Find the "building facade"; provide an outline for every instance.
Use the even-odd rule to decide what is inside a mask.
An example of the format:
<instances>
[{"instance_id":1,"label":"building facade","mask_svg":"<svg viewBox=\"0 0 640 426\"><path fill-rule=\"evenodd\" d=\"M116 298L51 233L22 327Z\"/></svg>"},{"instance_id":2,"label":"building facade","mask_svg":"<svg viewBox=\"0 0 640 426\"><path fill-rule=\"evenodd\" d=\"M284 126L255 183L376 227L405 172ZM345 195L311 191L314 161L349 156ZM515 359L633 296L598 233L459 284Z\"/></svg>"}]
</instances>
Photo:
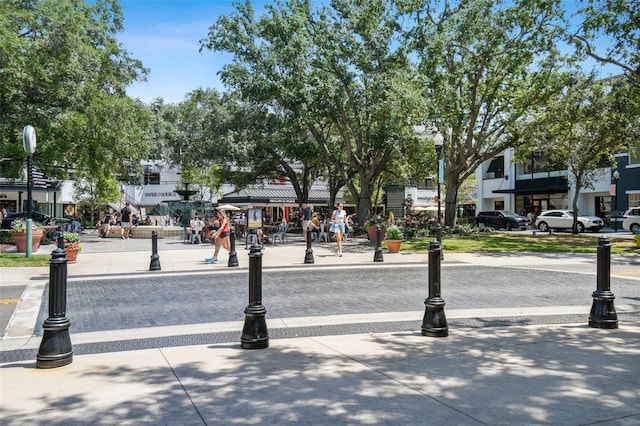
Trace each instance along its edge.
<instances>
[{"instance_id":1,"label":"building facade","mask_svg":"<svg viewBox=\"0 0 640 426\"><path fill-rule=\"evenodd\" d=\"M571 209L576 187L571 181L569 170L552 170L543 153L534 153L523 163L513 162L513 150L507 150L503 154L483 163L476 171L478 210L511 210L520 214L532 213L536 215L545 210L552 209ZM616 166L611 168L603 168L595 171L596 179L592 187L581 189L578 199L578 209L581 214L601 216L607 221L621 221L621 216L628 207L640 205L640 161L637 156L629 152L616 153Z\"/></svg>"}]
</instances>

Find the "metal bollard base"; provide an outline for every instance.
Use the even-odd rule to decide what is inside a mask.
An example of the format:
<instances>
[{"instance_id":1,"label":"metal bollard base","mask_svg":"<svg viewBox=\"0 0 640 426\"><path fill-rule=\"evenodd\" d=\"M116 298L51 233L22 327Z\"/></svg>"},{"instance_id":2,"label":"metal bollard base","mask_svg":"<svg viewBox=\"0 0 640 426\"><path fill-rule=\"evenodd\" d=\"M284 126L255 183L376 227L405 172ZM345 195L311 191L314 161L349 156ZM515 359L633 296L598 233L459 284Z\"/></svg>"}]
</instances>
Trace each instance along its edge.
<instances>
[{"instance_id":1,"label":"metal bollard base","mask_svg":"<svg viewBox=\"0 0 640 426\"><path fill-rule=\"evenodd\" d=\"M375 262L382 262L384 261L382 248L380 247L376 247L373 260Z\"/></svg>"},{"instance_id":2,"label":"metal bollard base","mask_svg":"<svg viewBox=\"0 0 640 426\"><path fill-rule=\"evenodd\" d=\"M266 310L263 305L249 305L245 310L245 322L243 328L241 340L241 348L246 349L263 349L269 347L269 337L265 318Z\"/></svg>"},{"instance_id":3,"label":"metal bollard base","mask_svg":"<svg viewBox=\"0 0 640 426\"><path fill-rule=\"evenodd\" d=\"M161 267L158 254L153 254L151 257L150 265L149 270L152 271L161 270Z\"/></svg>"},{"instance_id":4,"label":"metal bollard base","mask_svg":"<svg viewBox=\"0 0 640 426\"><path fill-rule=\"evenodd\" d=\"M236 252L234 251L233 251L229 253L228 264L227 266L230 267L238 267L239 265L238 257Z\"/></svg>"},{"instance_id":5,"label":"metal bollard base","mask_svg":"<svg viewBox=\"0 0 640 426\"><path fill-rule=\"evenodd\" d=\"M70 323L66 318L57 324L52 324L51 320L45 320L43 338L41 342L37 356L36 367L45 369L61 367L72 363L73 357L73 351L69 333L69 327Z\"/></svg>"},{"instance_id":6,"label":"metal bollard base","mask_svg":"<svg viewBox=\"0 0 640 426\"><path fill-rule=\"evenodd\" d=\"M445 303L442 298L425 299L425 314L423 318L422 331L422 335L432 337L448 337L448 326L444 309Z\"/></svg>"},{"instance_id":7,"label":"metal bollard base","mask_svg":"<svg viewBox=\"0 0 640 426\"><path fill-rule=\"evenodd\" d=\"M307 249L305 253L305 257L304 262L306 264L314 264L314 259L313 250L311 249Z\"/></svg>"},{"instance_id":8,"label":"metal bollard base","mask_svg":"<svg viewBox=\"0 0 640 426\"><path fill-rule=\"evenodd\" d=\"M609 291L600 292L596 291L592 293L593 299L593 303L591 309L588 323L591 328L614 329L618 328L618 319L614 304L615 295Z\"/></svg>"}]
</instances>

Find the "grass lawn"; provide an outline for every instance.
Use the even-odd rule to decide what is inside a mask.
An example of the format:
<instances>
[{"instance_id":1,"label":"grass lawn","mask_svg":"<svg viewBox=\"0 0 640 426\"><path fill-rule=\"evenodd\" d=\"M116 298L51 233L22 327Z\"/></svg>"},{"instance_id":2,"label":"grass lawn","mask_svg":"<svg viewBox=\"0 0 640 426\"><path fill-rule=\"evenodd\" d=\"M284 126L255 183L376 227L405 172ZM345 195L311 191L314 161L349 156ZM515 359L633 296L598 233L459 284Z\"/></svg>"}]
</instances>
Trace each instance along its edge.
<instances>
[{"instance_id":1,"label":"grass lawn","mask_svg":"<svg viewBox=\"0 0 640 426\"><path fill-rule=\"evenodd\" d=\"M536 236L519 234L513 235L499 233L468 236L444 236L442 242L444 251L455 252L563 252L586 253L597 253L598 238L591 235L577 234L540 234ZM640 254L640 249L636 247L634 240L626 239L610 238L611 252L617 254ZM423 240L408 240L402 242L402 250L410 252L422 252L427 251L431 240L425 239Z\"/></svg>"},{"instance_id":2,"label":"grass lawn","mask_svg":"<svg viewBox=\"0 0 640 426\"><path fill-rule=\"evenodd\" d=\"M28 259L24 253L0 253L0 267L38 267L49 266L50 255L38 255L34 254Z\"/></svg>"},{"instance_id":3,"label":"grass lawn","mask_svg":"<svg viewBox=\"0 0 640 426\"><path fill-rule=\"evenodd\" d=\"M443 236L443 249L447 252L556 252L597 253L598 238L592 235L563 233L547 234L540 233L536 236L520 234L491 233L468 236ZM0 267L37 267L49 265L50 255L34 255L30 258L26 258L25 254L9 253L0 253ZM612 254L640 254L640 248L636 248L635 241L631 239L610 238ZM402 250L406 252L427 252L431 239L417 239L402 241ZM382 246L386 248L386 243Z\"/></svg>"}]
</instances>

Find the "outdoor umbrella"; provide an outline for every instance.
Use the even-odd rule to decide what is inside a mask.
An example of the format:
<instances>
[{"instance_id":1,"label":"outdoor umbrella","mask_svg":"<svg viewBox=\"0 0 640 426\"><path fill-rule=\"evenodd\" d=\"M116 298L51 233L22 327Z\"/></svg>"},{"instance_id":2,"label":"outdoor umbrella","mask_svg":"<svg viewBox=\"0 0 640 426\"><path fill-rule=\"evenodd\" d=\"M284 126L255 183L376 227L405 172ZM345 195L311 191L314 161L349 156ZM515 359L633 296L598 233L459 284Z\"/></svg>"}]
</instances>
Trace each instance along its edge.
<instances>
[{"instance_id":1,"label":"outdoor umbrella","mask_svg":"<svg viewBox=\"0 0 640 426\"><path fill-rule=\"evenodd\" d=\"M218 210L222 210L237 211L241 210L240 208L229 204L224 204L226 205L218 206L217 208Z\"/></svg>"}]
</instances>

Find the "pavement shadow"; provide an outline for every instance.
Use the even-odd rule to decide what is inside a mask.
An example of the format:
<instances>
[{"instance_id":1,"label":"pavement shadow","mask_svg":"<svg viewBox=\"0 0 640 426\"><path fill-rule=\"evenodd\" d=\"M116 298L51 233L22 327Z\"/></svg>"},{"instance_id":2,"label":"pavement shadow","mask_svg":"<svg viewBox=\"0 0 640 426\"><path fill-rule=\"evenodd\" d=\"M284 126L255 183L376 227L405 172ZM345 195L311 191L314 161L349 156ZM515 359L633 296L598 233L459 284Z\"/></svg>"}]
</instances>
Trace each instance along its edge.
<instances>
[{"instance_id":1,"label":"pavement shadow","mask_svg":"<svg viewBox=\"0 0 640 426\"><path fill-rule=\"evenodd\" d=\"M40 392L29 407L3 404L3 424L219 424L422 424L426 419L435 424L587 424L623 419L631 421L640 419L640 367L636 362L640 353L640 340L637 329L597 330L577 325L554 329L517 327L481 331L457 330L445 338L427 338L416 332L407 332L361 336L333 336L275 341L267 350L243 350L236 344L161 349L162 365L133 368L125 357L103 359L94 356L75 367L28 373L41 375L43 381L55 376L59 384L48 392ZM32 363L15 363L3 368L31 368ZM150 350L139 356L151 357Z\"/></svg>"}]
</instances>

